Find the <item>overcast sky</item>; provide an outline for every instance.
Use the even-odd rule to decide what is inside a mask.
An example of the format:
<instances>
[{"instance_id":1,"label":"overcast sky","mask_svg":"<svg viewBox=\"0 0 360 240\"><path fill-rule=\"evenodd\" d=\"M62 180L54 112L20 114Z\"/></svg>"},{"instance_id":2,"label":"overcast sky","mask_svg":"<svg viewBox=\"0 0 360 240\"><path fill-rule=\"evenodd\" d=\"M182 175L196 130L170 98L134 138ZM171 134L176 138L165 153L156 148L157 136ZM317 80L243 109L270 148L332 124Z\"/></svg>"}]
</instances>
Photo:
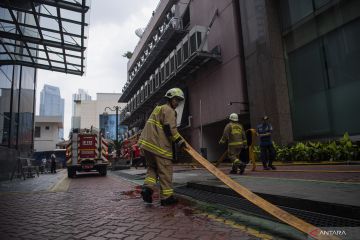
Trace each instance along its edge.
<instances>
[{"instance_id":1,"label":"overcast sky","mask_svg":"<svg viewBox=\"0 0 360 240\"><path fill-rule=\"evenodd\" d=\"M135 30L146 26L151 17L159 1L160 0L91 0L89 37L87 45L86 72L82 77L73 75L42 70L38 69L37 96L37 107L36 114L39 114L40 92L45 84L59 87L60 91L61 97L65 99L64 132L64 137L67 138L71 125L72 103L72 94L76 93L79 88L85 89L92 97L92 99L96 99L96 93L120 93L122 88L126 81L127 77L127 59L121 56L128 51L133 51L139 39L135 34Z\"/></svg>"}]
</instances>

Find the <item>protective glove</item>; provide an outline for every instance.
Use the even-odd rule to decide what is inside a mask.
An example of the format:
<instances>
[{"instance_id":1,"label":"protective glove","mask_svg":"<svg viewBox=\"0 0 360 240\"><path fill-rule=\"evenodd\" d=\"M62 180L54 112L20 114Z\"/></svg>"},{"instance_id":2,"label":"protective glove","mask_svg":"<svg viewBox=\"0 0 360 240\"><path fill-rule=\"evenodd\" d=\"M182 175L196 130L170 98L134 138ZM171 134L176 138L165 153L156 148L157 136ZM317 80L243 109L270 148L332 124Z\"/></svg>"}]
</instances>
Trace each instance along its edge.
<instances>
[{"instance_id":1,"label":"protective glove","mask_svg":"<svg viewBox=\"0 0 360 240\"><path fill-rule=\"evenodd\" d=\"M181 140L177 142L177 147L180 149L184 149L182 148L186 147L186 143L184 139L181 139Z\"/></svg>"}]
</instances>

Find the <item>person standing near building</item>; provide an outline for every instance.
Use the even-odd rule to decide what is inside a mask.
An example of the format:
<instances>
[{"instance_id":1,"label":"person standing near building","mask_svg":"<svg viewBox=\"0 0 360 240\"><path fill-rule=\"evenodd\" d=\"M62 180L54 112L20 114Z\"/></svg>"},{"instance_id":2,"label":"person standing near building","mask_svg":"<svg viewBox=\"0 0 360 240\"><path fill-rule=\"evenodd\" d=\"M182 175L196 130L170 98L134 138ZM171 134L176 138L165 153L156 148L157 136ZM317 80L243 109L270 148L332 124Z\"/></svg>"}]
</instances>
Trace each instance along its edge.
<instances>
[{"instance_id":1,"label":"person standing near building","mask_svg":"<svg viewBox=\"0 0 360 240\"><path fill-rule=\"evenodd\" d=\"M51 173L56 173L56 156L54 152L53 152L50 157L51 161Z\"/></svg>"},{"instance_id":2,"label":"person standing near building","mask_svg":"<svg viewBox=\"0 0 360 240\"><path fill-rule=\"evenodd\" d=\"M172 144L176 144L181 149L186 146L185 140L182 137L177 131L176 122L176 113L175 109L178 105L180 101L184 100L184 94L182 90L178 88L172 88L167 91L165 95L167 99L167 103L163 105L158 106L154 109L146 123L139 139L138 144L142 151L146 160L147 168L146 178L145 178L141 193L143 200L148 203L152 203L152 197L156 183L159 179L160 185L160 191L161 205L163 206L175 204L179 201L173 195L174 191L172 185L173 170L172 161L173 157Z\"/></svg>"},{"instance_id":3,"label":"person standing near building","mask_svg":"<svg viewBox=\"0 0 360 240\"><path fill-rule=\"evenodd\" d=\"M257 133L260 138L260 156L263 166L264 170L268 170L273 169L274 171L277 167L273 166L273 162L275 159L275 155L276 155L271 136L273 130L272 126L269 122L269 117L265 115L262 119L262 123L258 124L257 127Z\"/></svg>"},{"instance_id":4,"label":"person standing near building","mask_svg":"<svg viewBox=\"0 0 360 240\"><path fill-rule=\"evenodd\" d=\"M231 113L229 117L230 122L225 126L222 137L219 142L219 144L223 144L228 143L228 148L227 152L228 156L232 163L232 169L229 174L236 174L239 167L240 171L240 174L243 174L246 166L246 163L240 161L239 156L241 151L246 145L246 139L244 130L241 124L238 123L239 119L238 118L238 114L234 113Z\"/></svg>"}]
</instances>

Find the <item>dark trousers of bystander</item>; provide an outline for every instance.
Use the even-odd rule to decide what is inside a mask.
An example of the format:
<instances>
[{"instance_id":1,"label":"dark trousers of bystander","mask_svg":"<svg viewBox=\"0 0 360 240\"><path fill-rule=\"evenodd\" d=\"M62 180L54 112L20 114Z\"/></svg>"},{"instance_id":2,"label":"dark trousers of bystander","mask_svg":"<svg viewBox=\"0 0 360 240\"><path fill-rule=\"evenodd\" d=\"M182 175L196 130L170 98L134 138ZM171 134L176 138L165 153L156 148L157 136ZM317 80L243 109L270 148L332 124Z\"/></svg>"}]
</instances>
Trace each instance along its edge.
<instances>
[{"instance_id":1,"label":"dark trousers of bystander","mask_svg":"<svg viewBox=\"0 0 360 240\"><path fill-rule=\"evenodd\" d=\"M276 156L275 150L272 144L268 145L260 146L260 156L264 169L267 170L270 168L275 169L274 165L273 167L273 162L275 159L275 154Z\"/></svg>"}]
</instances>

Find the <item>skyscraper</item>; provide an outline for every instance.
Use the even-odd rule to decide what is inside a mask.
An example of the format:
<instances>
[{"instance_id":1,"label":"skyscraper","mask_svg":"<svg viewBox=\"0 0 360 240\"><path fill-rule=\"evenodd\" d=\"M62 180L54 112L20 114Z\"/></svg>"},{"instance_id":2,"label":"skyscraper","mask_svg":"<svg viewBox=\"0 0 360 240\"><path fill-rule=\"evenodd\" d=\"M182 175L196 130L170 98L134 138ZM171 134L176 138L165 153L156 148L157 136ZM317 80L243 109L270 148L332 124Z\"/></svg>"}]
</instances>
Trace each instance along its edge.
<instances>
[{"instance_id":1,"label":"skyscraper","mask_svg":"<svg viewBox=\"0 0 360 240\"><path fill-rule=\"evenodd\" d=\"M40 93L40 116L61 116L62 118L63 123L64 121L64 100L60 95L60 91L58 87L53 86L45 84L43 89ZM64 133L62 128L59 133L59 138L63 138Z\"/></svg>"},{"instance_id":2,"label":"skyscraper","mask_svg":"<svg viewBox=\"0 0 360 240\"><path fill-rule=\"evenodd\" d=\"M91 96L83 89L78 89L78 92L72 95L72 113L73 117L75 113L75 101L90 100L91 100Z\"/></svg>"}]
</instances>

